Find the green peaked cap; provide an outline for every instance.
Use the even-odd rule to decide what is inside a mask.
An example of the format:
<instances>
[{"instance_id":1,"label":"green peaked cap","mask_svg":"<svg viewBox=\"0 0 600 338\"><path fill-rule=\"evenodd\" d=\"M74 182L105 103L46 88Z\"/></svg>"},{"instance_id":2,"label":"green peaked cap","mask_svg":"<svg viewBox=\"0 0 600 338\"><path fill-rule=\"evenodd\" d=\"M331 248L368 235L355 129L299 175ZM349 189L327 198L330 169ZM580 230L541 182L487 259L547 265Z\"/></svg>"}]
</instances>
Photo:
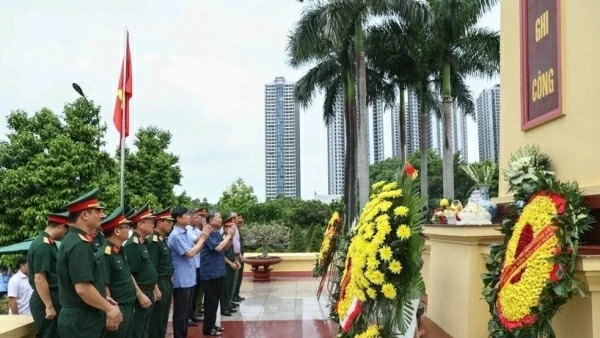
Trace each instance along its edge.
<instances>
[{"instance_id":1,"label":"green peaked cap","mask_svg":"<svg viewBox=\"0 0 600 338\"><path fill-rule=\"evenodd\" d=\"M69 203L65 207L69 213L74 213L89 209L105 209L99 203L98 197L100 190L99 188L96 188L81 196Z\"/></svg>"},{"instance_id":2,"label":"green peaked cap","mask_svg":"<svg viewBox=\"0 0 600 338\"><path fill-rule=\"evenodd\" d=\"M149 204L147 203L136 212L132 213L134 214L129 215L128 219L133 223L137 223L143 219L152 218L154 218L149 208Z\"/></svg>"},{"instance_id":3,"label":"green peaked cap","mask_svg":"<svg viewBox=\"0 0 600 338\"><path fill-rule=\"evenodd\" d=\"M62 224L68 224L69 222L69 212L64 212L60 213L50 213L47 215L49 223L50 222L52 222Z\"/></svg>"},{"instance_id":4,"label":"green peaked cap","mask_svg":"<svg viewBox=\"0 0 600 338\"><path fill-rule=\"evenodd\" d=\"M170 220L174 221L174 219L171 214L171 211L172 207L169 207L165 209L164 210L153 213L153 216L156 217L157 220Z\"/></svg>"},{"instance_id":5,"label":"green peaked cap","mask_svg":"<svg viewBox=\"0 0 600 338\"><path fill-rule=\"evenodd\" d=\"M107 231L116 227L120 225L121 224L130 223L130 221L125 218L123 214L123 207L119 206L101 223L101 226L103 231Z\"/></svg>"},{"instance_id":6,"label":"green peaked cap","mask_svg":"<svg viewBox=\"0 0 600 338\"><path fill-rule=\"evenodd\" d=\"M136 212L135 208L133 208L124 216L129 219L132 215L136 213Z\"/></svg>"}]
</instances>

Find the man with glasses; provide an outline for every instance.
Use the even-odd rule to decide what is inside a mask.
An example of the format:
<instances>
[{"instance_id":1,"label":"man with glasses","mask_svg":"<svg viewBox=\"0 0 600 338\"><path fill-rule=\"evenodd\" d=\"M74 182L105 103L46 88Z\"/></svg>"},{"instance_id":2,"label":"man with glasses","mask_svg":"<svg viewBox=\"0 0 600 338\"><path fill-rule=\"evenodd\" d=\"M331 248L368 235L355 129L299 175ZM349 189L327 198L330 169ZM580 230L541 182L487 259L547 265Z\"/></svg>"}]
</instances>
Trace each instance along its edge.
<instances>
[{"instance_id":1,"label":"man with glasses","mask_svg":"<svg viewBox=\"0 0 600 338\"><path fill-rule=\"evenodd\" d=\"M122 315L118 306L114 303L105 298L105 287L98 260L94 255L91 233L99 226L104 215L98 200L99 189L96 188L65 206L69 213L69 219L70 227L58 251L57 266L59 300L62 307L58 319L58 326L59 336L64 338L71 337L100 338L104 336L107 326L116 329L122 321Z\"/></svg>"},{"instance_id":2,"label":"man with glasses","mask_svg":"<svg viewBox=\"0 0 600 338\"><path fill-rule=\"evenodd\" d=\"M145 338L148 336L151 317L153 309L153 302L161 300L161 293L158 287L158 277L156 268L151 258L146 242L146 238L153 232L155 215L154 217L147 204L133 214L129 219L132 223L133 233L125 245L124 249L132 275L138 287L141 291L143 295L134 304L134 310L133 329L131 333L131 337L138 338Z\"/></svg>"},{"instance_id":3,"label":"man with glasses","mask_svg":"<svg viewBox=\"0 0 600 338\"><path fill-rule=\"evenodd\" d=\"M161 300L156 302L152 313L149 334L149 338L165 338L170 310L173 287L172 281L174 272L171 249L167 246L167 235L171 232L174 220L171 215L171 207L154 214L155 218L154 223L154 233L148 238L147 245L152 259L156 267L158 278L158 284L161 294Z\"/></svg>"},{"instance_id":4,"label":"man with glasses","mask_svg":"<svg viewBox=\"0 0 600 338\"><path fill-rule=\"evenodd\" d=\"M126 338L130 336L132 331L134 309L133 308L133 303L136 298L136 288L125 256L121 245L127 240L130 223L124 216L122 207L119 207L101 223L102 230L106 240L104 246L96 254L103 272L107 297L109 297L117 303L123 316L123 320L117 328L107 327L108 331L104 338Z\"/></svg>"}]
</instances>

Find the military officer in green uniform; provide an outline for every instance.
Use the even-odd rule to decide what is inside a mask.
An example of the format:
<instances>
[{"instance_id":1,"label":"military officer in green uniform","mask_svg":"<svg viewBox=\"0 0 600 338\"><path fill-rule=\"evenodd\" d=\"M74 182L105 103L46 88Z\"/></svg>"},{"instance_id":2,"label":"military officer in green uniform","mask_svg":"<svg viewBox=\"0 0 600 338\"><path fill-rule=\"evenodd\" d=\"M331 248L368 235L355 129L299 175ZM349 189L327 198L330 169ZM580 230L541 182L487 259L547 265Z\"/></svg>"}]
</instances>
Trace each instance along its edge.
<instances>
[{"instance_id":1,"label":"military officer in green uniform","mask_svg":"<svg viewBox=\"0 0 600 338\"><path fill-rule=\"evenodd\" d=\"M104 247L105 241L106 240L102 230L100 226L99 228L94 231L92 235L93 236L92 243L93 248L95 253L97 253L100 249Z\"/></svg>"},{"instance_id":2,"label":"military officer in green uniform","mask_svg":"<svg viewBox=\"0 0 600 338\"><path fill-rule=\"evenodd\" d=\"M244 262L244 242L241 230L244 225L244 219L242 214L238 213L236 220L236 225L238 229L239 242L240 246L240 252L237 256L240 267L238 277L235 284L235 288L233 294L233 302L240 302L245 300L245 298L241 297L240 293L241 285L243 280Z\"/></svg>"},{"instance_id":3,"label":"military officer in green uniform","mask_svg":"<svg viewBox=\"0 0 600 338\"><path fill-rule=\"evenodd\" d=\"M30 299L30 308L36 329L38 338L51 338L58 337L58 324L57 317L61 309L58 292L58 280L56 272L56 262L58 249L55 241L63 238L68 229L68 212L62 213L53 213L48 215L47 225L44 231L33 240L27 254L27 259L29 270L28 276L29 282L34 291L33 292Z\"/></svg>"},{"instance_id":4,"label":"military officer in green uniform","mask_svg":"<svg viewBox=\"0 0 600 338\"><path fill-rule=\"evenodd\" d=\"M231 314L238 311L232 307L233 285L234 272L240 268L236 260L236 256L234 250L233 245L230 244L225 252L226 274L221 284L220 296L221 316L231 316ZM223 221L223 231L228 232L232 226L235 226L235 221L236 217L235 214L231 214L227 219Z\"/></svg>"},{"instance_id":5,"label":"military officer in green uniform","mask_svg":"<svg viewBox=\"0 0 600 338\"><path fill-rule=\"evenodd\" d=\"M155 303L151 318L149 333L149 338L165 338L172 299L173 285L172 281L174 269L171 250L168 246L167 241L167 235L171 232L174 220L171 215L171 208L155 213L154 226L154 231L148 239L147 244L150 255L155 265L158 276L158 284L161 295L161 299Z\"/></svg>"},{"instance_id":6,"label":"military officer in green uniform","mask_svg":"<svg viewBox=\"0 0 600 338\"><path fill-rule=\"evenodd\" d=\"M103 338L107 327L110 330L116 330L123 318L118 306L110 299L105 298L105 284L98 259L94 256L91 233L98 227L104 217L103 210L98 201L99 188L96 188L68 204L65 208L68 210L70 227L58 251L57 266L59 301L62 307L58 319L58 335L62 338Z\"/></svg>"},{"instance_id":7,"label":"military officer in green uniform","mask_svg":"<svg viewBox=\"0 0 600 338\"><path fill-rule=\"evenodd\" d=\"M104 280L106 284L106 294L117 303L124 319L116 331L108 331L105 338L126 338L130 336L133 328L133 313L134 315L133 303L136 298L136 290L130 270L126 258L122 249L122 245L127 239L130 226L130 221L124 218L122 207L119 207L101 223L102 230L105 236L106 240L103 248L96 253L96 257L99 259L104 275Z\"/></svg>"},{"instance_id":8,"label":"military officer in green uniform","mask_svg":"<svg viewBox=\"0 0 600 338\"><path fill-rule=\"evenodd\" d=\"M144 297L144 302L138 301L134 301L134 322L131 337L138 338L144 338L148 337L150 321L153 309L153 302L161 300L161 293L157 285L158 277L156 268L150 256L150 253L146 244L147 238L153 231L155 217L146 205L129 217L132 224L133 232L131 236L124 247L125 254L128 260L129 266L137 286L150 301L150 305L146 306Z\"/></svg>"}]
</instances>

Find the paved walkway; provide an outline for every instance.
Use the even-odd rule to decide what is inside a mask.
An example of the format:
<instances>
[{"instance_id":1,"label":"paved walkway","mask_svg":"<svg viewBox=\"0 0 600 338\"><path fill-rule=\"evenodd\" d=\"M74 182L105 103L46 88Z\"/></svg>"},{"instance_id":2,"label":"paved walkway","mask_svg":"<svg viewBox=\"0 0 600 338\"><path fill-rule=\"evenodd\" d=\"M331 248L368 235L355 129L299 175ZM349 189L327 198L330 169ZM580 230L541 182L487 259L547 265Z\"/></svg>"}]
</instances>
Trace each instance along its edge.
<instances>
[{"instance_id":1,"label":"paved walkway","mask_svg":"<svg viewBox=\"0 0 600 338\"><path fill-rule=\"evenodd\" d=\"M316 298L316 293L320 279L308 278L275 278L269 283L253 283L251 278L246 278L243 283L241 293L247 299L241 303L237 313L230 317L218 317L218 323L226 329L222 337L229 338L331 338L336 336L336 326L328 320L329 310L327 306L327 298L326 291L324 291L319 302ZM188 337L202 337L201 325L189 328ZM169 322L169 332L166 337L172 337L171 330L173 326Z\"/></svg>"}]
</instances>

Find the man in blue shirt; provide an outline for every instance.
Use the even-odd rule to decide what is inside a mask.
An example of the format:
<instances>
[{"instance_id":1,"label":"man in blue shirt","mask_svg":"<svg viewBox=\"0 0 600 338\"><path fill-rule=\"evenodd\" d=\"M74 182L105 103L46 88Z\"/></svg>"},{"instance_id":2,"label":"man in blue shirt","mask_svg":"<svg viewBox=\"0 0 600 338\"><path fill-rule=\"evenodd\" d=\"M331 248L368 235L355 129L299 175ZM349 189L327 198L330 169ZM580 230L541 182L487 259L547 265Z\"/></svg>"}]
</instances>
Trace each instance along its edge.
<instances>
[{"instance_id":1,"label":"man in blue shirt","mask_svg":"<svg viewBox=\"0 0 600 338\"><path fill-rule=\"evenodd\" d=\"M196 283L197 283L192 292L192 296L189 321L188 326L197 326L197 323L203 320L202 316L198 313L196 313L196 309L198 301L199 292L198 291L200 287L199 275L200 259L200 252L194 256L194 260L196 269ZM193 243L197 243L198 239L200 238L201 232L201 228L200 217L195 209L187 211L190 216L190 224L186 226L187 233Z\"/></svg>"},{"instance_id":2,"label":"man in blue shirt","mask_svg":"<svg viewBox=\"0 0 600 338\"><path fill-rule=\"evenodd\" d=\"M207 238L211 232L210 228L206 227L195 244L191 240L185 228L190 222L190 217L186 208L182 207L174 207L171 212L172 217L175 219L176 223L168 239L168 245L172 252L172 259L174 268L173 281L173 338L186 338L188 331L188 320L190 309L193 289L196 284L196 269L193 257L201 250Z\"/></svg>"},{"instance_id":3,"label":"man in blue shirt","mask_svg":"<svg viewBox=\"0 0 600 338\"><path fill-rule=\"evenodd\" d=\"M206 218L206 225L203 230L208 229L213 229L204 246L201 251L200 270L200 279L202 280L204 292L204 311L203 334L211 336L220 336L223 329L215 325L220 295L220 291L222 280L226 273L225 262L225 251L232 243L233 232L225 231L222 237L218 230L222 227L222 219L220 213L216 211L208 211Z\"/></svg>"}]
</instances>

